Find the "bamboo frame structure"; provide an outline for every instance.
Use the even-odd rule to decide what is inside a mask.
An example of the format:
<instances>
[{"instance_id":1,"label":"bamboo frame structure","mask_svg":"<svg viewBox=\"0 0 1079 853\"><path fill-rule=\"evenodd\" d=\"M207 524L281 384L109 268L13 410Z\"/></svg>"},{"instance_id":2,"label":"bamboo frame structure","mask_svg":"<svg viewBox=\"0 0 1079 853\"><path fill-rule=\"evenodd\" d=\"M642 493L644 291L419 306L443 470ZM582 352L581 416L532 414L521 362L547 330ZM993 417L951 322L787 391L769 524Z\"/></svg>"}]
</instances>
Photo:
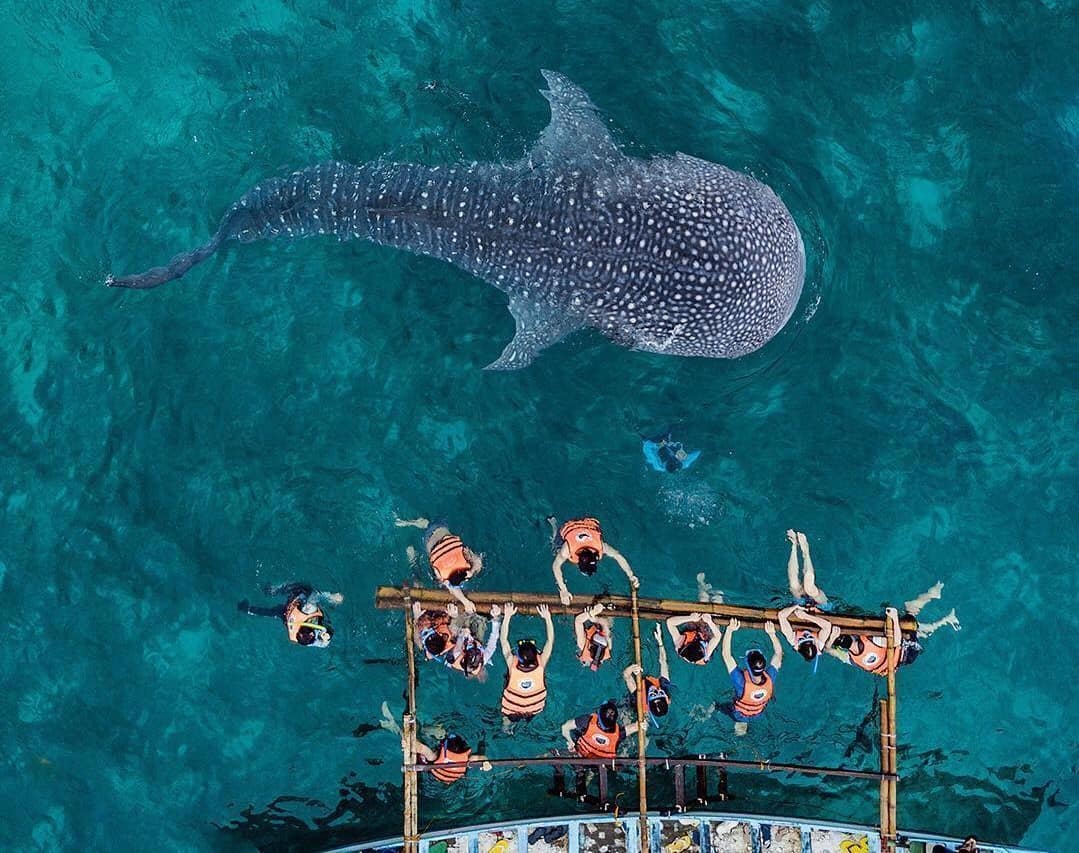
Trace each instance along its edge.
<instances>
[{"instance_id":1,"label":"bamboo frame structure","mask_svg":"<svg viewBox=\"0 0 1079 853\"><path fill-rule=\"evenodd\" d=\"M829 622L843 629L886 636L888 649L887 698L880 701L881 725L880 772L790 764L699 757L647 757L644 725L645 699L642 670L637 689L638 747L636 758L603 761L575 756L546 756L521 758L487 759L491 766L511 767L548 766L594 767L599 771L601 800L606 800L607 770L635 767L638 772L640 837L644 846L650 838L646 777L648 766L675 769L676 788L684 788L684 767L696 767L699 788L706 768L730 769L763 772L784 772L878 780L880 787L880 834L883 853L891 853L895 850L897 790L895 708L896 704L894 639L886 618L828 614ZM563 605L557 596L538 593L470 591L469 598L477 607L512 602L521 608L546 604L553 615L576 615L587 605L602 601L607 615L632 619L635 664L642 666L640 618L663 620L668 616L701 612L727 619L737 618L748 626L761 627L779 617L777 609L663 599L641 599L634 588L630 597L610 595L573 597L569 605ZM418 784L419 774L433 771L434 765L418 763L416 746L417 710L416 687L415 632L412 603L434 608L455 602L446 589L379 586L376 592L377 608L405 610L405 640L407 648L408 684L406 707L402 722L402 739L404 786L404 853L419 853ZM911 616L900 621L903 630L915 631L918 623ZM466 761L441 764L444 769L482 763L473 759ZM806 624L792 617L791 624Z\"/></svg>"},{"instance_id":2,"label":"bamboo frame structure","mask_svg":"<svg viewBox=\"0 0 1079 853\"><path fill-rule=\"evenodd\" d=\"M520 607L532 607L542 604L547 605L552 615L576 615L586 606L599 602L605 603L605 615L632 618L633 597L606 594L594 596L574 595L569 605L563 605L557 595L540 593L469 591L467 596L479 608L511 602ZM765 623L778 621L778 609L715 603L667 599L637 598L639 618L661 621L672 615L685 615L696 612L712 614L723 619L738 618L744 626L762 628ZM456 603L456 599L444 588L435 588L379 586L376 592L376 607L380 609L403 609L407 601L416 601L425 606ZM837 628L878 635L887 635L887 620L879 616L858 616L828 613L826 618ZM917 630L917 621L911 616L901 617L902 630L912 632ZM816 627L793 616L790 624L811 627Z\"/></svg>"}]
</instances>

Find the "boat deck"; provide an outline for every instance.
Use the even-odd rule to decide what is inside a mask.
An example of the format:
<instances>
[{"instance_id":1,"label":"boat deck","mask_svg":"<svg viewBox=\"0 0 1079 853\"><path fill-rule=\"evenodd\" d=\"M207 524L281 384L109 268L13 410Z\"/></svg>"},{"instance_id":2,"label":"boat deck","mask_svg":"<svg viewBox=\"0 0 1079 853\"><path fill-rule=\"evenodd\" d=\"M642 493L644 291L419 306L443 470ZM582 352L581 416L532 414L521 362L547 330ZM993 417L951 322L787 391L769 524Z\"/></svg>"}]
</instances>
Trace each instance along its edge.
<instances>
[{"instance_id":1,"label":"boat deck","mask_svg":"<svg viewBox=\"0 0 1079 853\"><path fill-rule=\"evenodd\" d=\"M418 841L418 853L622 853L820 853L882 853L878 827L794 820L786 818L737 814L691 812L674 816L649 815L648 823L650 837L643 848L636 815L596 815L542 819L534 821L490 824L426 833ZM961 840L925 833L900 831L896 849L905 853L932 853L938 844L950 853L958 847ZM329 853L398 853L404 849L404 841L399 838L338 848ZM1026 848L979 843L981 853L1040 853Z\"/></svg>"}]
</instances>

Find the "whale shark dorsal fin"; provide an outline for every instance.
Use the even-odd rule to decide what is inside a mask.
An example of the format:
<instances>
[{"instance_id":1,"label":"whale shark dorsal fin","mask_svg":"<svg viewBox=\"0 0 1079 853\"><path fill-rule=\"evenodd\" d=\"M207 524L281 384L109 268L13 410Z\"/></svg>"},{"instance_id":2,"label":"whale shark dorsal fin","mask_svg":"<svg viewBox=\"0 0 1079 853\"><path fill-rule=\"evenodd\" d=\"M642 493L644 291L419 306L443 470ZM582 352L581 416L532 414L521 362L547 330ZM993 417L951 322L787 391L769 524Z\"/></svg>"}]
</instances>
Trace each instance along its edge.
<instances>
[{"instance_id":1,"label":"whale shark dorsal fin","mask_svg":"<svg viewBox=\"0 0 1079 853\"><path fill-rule=\"evenodd\" d=\"M540 352L584 325L580 319L561 309L545 305L539 305L518 297L510 297L509 308L515 320L517 331L498 359L486 366L485 370L514 370L528 366Z\"/></svg>"},{"instance_id":2,"label":"whale shark dorsal fin","mask_svg":"<svg viewBox=\"0 0 1079 853\"><path fill-rule=\"evenodd\" d=\"M554 167L600 168L622 160L624 156L598 113L597 109L583 90L559 73L542 70L549 87L541 92L550 104L552 119L524 160L531 168Z\"/></svg>"}]
</instances>

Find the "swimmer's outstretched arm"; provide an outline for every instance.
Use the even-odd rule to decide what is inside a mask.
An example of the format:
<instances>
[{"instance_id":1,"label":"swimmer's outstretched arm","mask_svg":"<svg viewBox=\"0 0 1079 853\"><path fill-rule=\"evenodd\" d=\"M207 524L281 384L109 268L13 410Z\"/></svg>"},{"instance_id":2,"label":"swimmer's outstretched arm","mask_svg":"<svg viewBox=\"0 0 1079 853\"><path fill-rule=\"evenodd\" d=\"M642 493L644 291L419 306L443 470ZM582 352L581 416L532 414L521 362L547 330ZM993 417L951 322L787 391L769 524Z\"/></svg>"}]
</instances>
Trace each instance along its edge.
<instances>
[{"instance_id":1,"label":"swimmer's outstretched arm","mask_svg":"<svg viewBox=\"0 0 1079 853\"><path fill-rule=\"evenodd\" d=\"M620 567L628 579L634 589L639 589L639 581L625 557L611 545L607 544L603 547L605 555L610 556Z\"/></svg>"},{"instance_id":2,"label":"swimmer's outstretched arm","mask_svg":"<svg viewBox=\"0 0 1079 853\"><path fill-rule=\"evenodd\" d=\"M765 625L765 630L771 640L773 648L773 655L769 664L777 670L781 668L783 657L783 649L776 631L775 624L769 621Z\"/></svg>"},{"instance_id":3,"label":"swimmer's outstretched arm","mask_svg":"<svg viewBox=\"0 0 1079 853\"><path fill-rule=\"evenodd\" d=\"M670 674L667 654L663 640L662 630L657 623L654 630L654 636L657 641L660 676L670 681Z\"/></svg>"},{"instance_id":4,"label":"swimmer's outstretched arm","mask_svg":"<svg viewBox=\"0 0 1079 853\"><path fill-rule=\"evenodd\" d=\"M428 519L421 517L414 519L405 519L395 516L395 526L400 527L414 527L424 529L429 526L430 523Z\"/></svg>"},{"instance_id":5,"label":"swimmer's outstretched arm","mask_svg":"<svg viewBox=\"0 0 1079 853\"><path fill-rule=\"evenodd\" d=\"M715 623L711 614L702 614L701 621L707 625L711 630L712 635L705 648L704 659L704 663L710 660L721 640L722 630Z\"/></svg>"},{"instance_id":6,"label":"swimmer's outstretched arm","mask_svg":"<svg viewBox=\"0 0 1079 853\"><path fill-rule=\"evenodd\" d=\"M468 599L460 588L453 586L448 582L443 582L442 586L463 606L466 612L471 614L476 612L476 605Z\"/></svg>"},{"instance_id":7,"label":"swimmer's outstretched arm","mask_svg":"<svg viewBox=\"0 0 1079 853\"><path fill-rule=\"evenodd\" d=\"M737 664L731 652L731 643L733 634L741 627L740 620L732 617L729 621L727 630L724 634L722 641L722 658L729 674L737 668Z\"/></svg>"},{"instance_id":8,"label":"swimmer's outstretched arm","mask_svg":"<svg viewBox=\"0 0 1079 853\"><path fill-rule=\"evenodd\" d=\"M561 733L569 749L574 749L574 742L572 737L572 733L576 728L576 723L575 719L570 719L565 722L561 728Z\"/></svg>"},{"instance_id":9,"label":"swimmer's outstretched arm","mask_svg":"<svg viewBox=\"0 0 1079 853\"><path fill-rule=\"evenodd\" d=\"M427 745L417 740L415 742L415 749L418 757L422 757L426 761L432 763L437 759L437 753Z\"/></svg>"},{"instance_id":10,"label":"swimmer's outstretched arm","mask_svg":"<svg viewBox=\"0 0 1079 853\"><path fill-rule=\"evenodd\" d=\"M510 647L509 640L510 625L512 617L516 614L516 606L511 602L506 602L503 607L504 619L501 625L501 629L499 633L501 650L508 667L512 665L513 654Z\"/></svg>"},{"instance_id":11,"label":"swimmer's outstretched arm","mask_svg":"<svg viewBox=\"0 0 1079 853\"><path fill-rule=\"evenodd\" d=\"M576 645L579 652L584 652L586 642L585 631L585 622L591 618L590 608L587 608L576 616L574 622L574 633Z\"/></svg>"},{"instance_id":12,"label":"swimmer's outstretched arm","mask_svg":"<svg viewBox=\"0 0 1079 853\"><path fill-rule=\"evenodd\" d=\"M489 636L483 652L485 666L493 658L501 632L502 619L501 618L501 608L497 605L492 605L490 611L492 622L490 628Z\"/></svg>"},{"instance_id":13,"label":"swimmer's outstretched arm","mask_svg":"<svg viewBox=\"0 0 1079 853\"><path fill-rule=\"evenodd\" d=\"M546 641L540 656L540 665L545 667L549 660L553 651L555 634L551 615L547 605L542 604L537 607L537 614L544 620L546 629Z\"/></svg>"},{"instance_id":14,"label":"swimmer's outstretched arm","mask_svg":"<svg viewBox=\"0 0 1079 853\"><path fill-rule=\"evenodd\" d=\"M697 622L701 620L702 614L696 612L686 615L673 615L664 620L676 649L681 645L681 635L678 629L683 625Z\"/></svg>"},{"instance_id":15,"label":"swimmer's outstretched arm","mask_svg":"<svg viewBox=\"0 0 1079 853\"><path fill-rule=\"evenodd\" d=\"M797 612L802 609L799 605L795 604L782 609L778 613L778 621L780 630L783 636L788 642L792 648L796 648L796 637L789 620L790 615L802 615Z\"/></svg>"},{"instance_id":16,"label":"swimmer's outstretched arm","mask_svg":"<svg viewBox=\"0 0 1079 853\"><path fill-rule=\"evenodd\" d=\"M642 669L637 663L630 663L623 671L622 676L627 689L631 693L636 693L638 689L638 684L637 677L642 673Z\"/></svg>"},{"instance_id":17,"label":"swimmer's outstretched arm","mask_svg":"<svg viewBox=\"0 0 1079 853\"><path fill-rule=\"evenodd\" d=\"M564 605L568 605L572 602L572 597L567 587L564 579L563 568L564 564L568 559L569 555L567 546L563 543L556 555L552 563L552 572L558 589L561 602Z\"/></svg>"},{"instance_id":18,"label":"swimmer's outstretched arm","mask_svg":"<svg viewBox=\"0 0 1079 853\"><path fill-rule=\"evenodd\" d=\"M472 578L479 574L483 569L483 555L475 553L470 549L465 547L465 555L470 565L469 577Z\"/></svg>"}]
</instances>

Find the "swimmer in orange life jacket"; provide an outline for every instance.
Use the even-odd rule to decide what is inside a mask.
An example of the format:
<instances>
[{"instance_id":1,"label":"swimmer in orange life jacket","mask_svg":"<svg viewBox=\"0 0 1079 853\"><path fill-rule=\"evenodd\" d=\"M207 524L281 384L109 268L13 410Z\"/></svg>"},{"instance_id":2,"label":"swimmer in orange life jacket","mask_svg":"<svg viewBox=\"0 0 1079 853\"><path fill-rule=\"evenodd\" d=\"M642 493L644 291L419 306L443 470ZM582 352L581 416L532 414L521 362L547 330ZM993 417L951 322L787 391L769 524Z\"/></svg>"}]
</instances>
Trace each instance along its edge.
<instances>
[{"instance_id":1,"label":"swimmer in orange life jacket","mask_svg":"<svg viewBox=\"0 0 1079 853\"><path fill-rule=\"evenodd\" d=\"M695 612L688 615L673 615L666 620L666 625L674 643L677 654L684 660L693 664L703 665L708 663L720 641L722 632L715 624L711 615Z\"/></svg>"},{"instance_id":2,"label":"swimmer in orange life jacket","mask_svg":"<svg viewBox=\"0 0 1079 853\"><path fill-rule=\"evenodd\" d=\"M623 726L618 723L618 709L614 699L608 699L593 713L568 720L564 723L561 731L569 748L575 750L581 757L598 759L601 763L616 757L618 745L627 737L637 733L639 725L635 722Z\"/></svg>"},{"instance_id":3,"label":"swimmer in orange life jacket","mask_svg":"<svg viewBox=\"0 0 1079 853\"><path fill-rule=\"evenodd\" d=\"M434 749L419 741L415 741L417 763L435 765L429 773L437 780L445 784L450 784L462 778L471 764L479 763L483 771L489 771L493 768L485 755L473 754L467 742L457 734L447 734ZM407 749L403 732L389 710L388 703L384 702L382 706L383 718L380 722L381 727L396 734L401 739L403 749ZM446 766L452 764L458 766Z\"/></svg>"},{"instance_id":4,"label":"swimmer in orange life jacket","mask_svg":"<svg viewBox=\"0 0 1079 853\"><path fill-rule=\"evenodd\" d=\"M432 522L423 517L409 520L396 518L395 525L399 527L416 527L424 530L423 536L425 549L436 581L453 595L468 613L475 613L475 605L466 597L461 588L466 581L476 576L482 569L482 555L473 552L440 521ZM415 550L409 545L408 554L411 562L415 563Z\"/></svg>"},{"instance_id":5,"label":"swimmer in orange life jacket","mask_svg":"<svg viewBox=\"0 0 1079 853\"><path fill-rule=\"evenodd\" d=\"M740 619L731 618L722 642L722 656L731 678L734 694L733 701L720 705L719 709L734 720L734 733L739 736L745 735L748 729L748 722L760 716L774 696L775 681L782 662L782 648L773 623L767 622L764 629L772 642L773 654L770 663L759 649L751 649L746 656L746 668L739 668L731 652L732 635L741 627Z\"/></svg>"},{"instance_id":6,"label":"swimmer in orange life jacket","mask_svg":"<svg viewBox=\"0 0 1079 853\"><path fill-rule=\"evenodd\" d=\"M883 636L841 633L834 642L834 647L828 652L841 660L865 671L886 677L888 671L887 652L887 639ZM912 664L923 649L918 638L927 638L946 624L957 631L962 629L954 609L937 621L929 623L919 622L916 633L902 631L898 614L894 608L887 608L886 616L893 639L893 655L895 667ZM904 604L907 615L917 617L928 602L940 599L944 583L938 582L923 594Z\"/></svg>"},{"instance_id":7,"label":"swimmer in orange life jacket","mask_svg":"<svg viewBox=\"0 0 1079 853\"><path fill-rule=\"evenodd\" d=\"M444 610L424 610L419 603L414 601L412 605L416 644L425 654L427 660L438 660L449 665L445 660L457 643L459 627L458 621L459 613L458 608L453 604L447 604Z\"/></svg>"},{"instance_id":8,"label":"swimmer in orange life jacket","mask_svg":"<svg viewBox=\"0 0 1079 853\"><path fill-rule=\"evenodd\" d=\"M660 626L656 625L653 633L658 649L659 676L642 676L643 669L635 663L629 665L622 673L631 701L635 701L641 689L644 688L645 709L656 724L657 719L666 715L669 711L672 688L667 656Z\"/></svg>"},{"instance_id":9,"label":"swimmer in orange life jacket","mask_svg":"<svg viewBox=\"0 0 1079 853\"><path fill-rule=\"evenodd\" d=\"M634 589L639 588L639 581L625 557L607 542L603 538L599 520L589 517L568 520L556 531L556 518L548 515L547 521L551 525L556 554L551 566L562 604L569 605L573 599L564 581L563 566L568 560L577 566L582 574L590 576L596 573L598 561L605 556L611 557L622 569Z\"/></svg>"},{"instance_id":10,"label":"swimmer in orange life jacket","mask_svg":"<svg viewBox=\"0 0 1079 853\"><path fill-rule=\"evenodd\" d=\"M578 655L581 664L595 671L611 657L612 633L612 622L600 615L604 609L603 603L598 603L587 608L575 618L574 629Z\"/></svg>"},{"instance_id":11,"label":"swimmer in orange life jacket","mask_svg":"<svg viewBox=\"0 0 1079 853\"><path fill-rule=\"evenodd\" d=\"M468 678L475 678L482 682L486 680L486 668L493 658L500 634L501 626L501 608L497 605L492 605L490 609L491 621L489 637L485 645L482 639L482 617L475 617L472 622L472 627L461 627L455 646L446 658L446 665L463 673Z\"/></svg>"},{"instance_id":12,"label":"swimmer in orange life jacket","mask_svg":"<svg viewBox=\"0 0 1079 853\"><path fill-rule=\"evenodd\" d=\"M272 608L254 607L246 600L239 603L238 609L250 615L257 615L280 619L285 625L289 640L299 645L323 648L329 645L333 632L319 603L338 605L344 600L340 593L325 593L315 590L309 584L295 583L264 588L265 593L272 596L283 595L286 599L285 603Z\"/></svg>"},{"instance_id":13,"label":"swimmer in orange life jacket","mask_svg":"<svg viewBox=\"0 0 1079 853\"><path fill-rule=\"evenodd\" d=\"M534 718L544 709L547 697L546 670L554 646L554 630L549 608L545 605L539 605L536 609L539 616L545 621L546 639L542 652L538 650L534 639L519 639L513 649L510 644L510 622L518 610L511 601L503 606L504 618L500 634L501 648L507 667L507 672L501 702L501 712L509 722Z\"/></svg>"}]
</instances>

